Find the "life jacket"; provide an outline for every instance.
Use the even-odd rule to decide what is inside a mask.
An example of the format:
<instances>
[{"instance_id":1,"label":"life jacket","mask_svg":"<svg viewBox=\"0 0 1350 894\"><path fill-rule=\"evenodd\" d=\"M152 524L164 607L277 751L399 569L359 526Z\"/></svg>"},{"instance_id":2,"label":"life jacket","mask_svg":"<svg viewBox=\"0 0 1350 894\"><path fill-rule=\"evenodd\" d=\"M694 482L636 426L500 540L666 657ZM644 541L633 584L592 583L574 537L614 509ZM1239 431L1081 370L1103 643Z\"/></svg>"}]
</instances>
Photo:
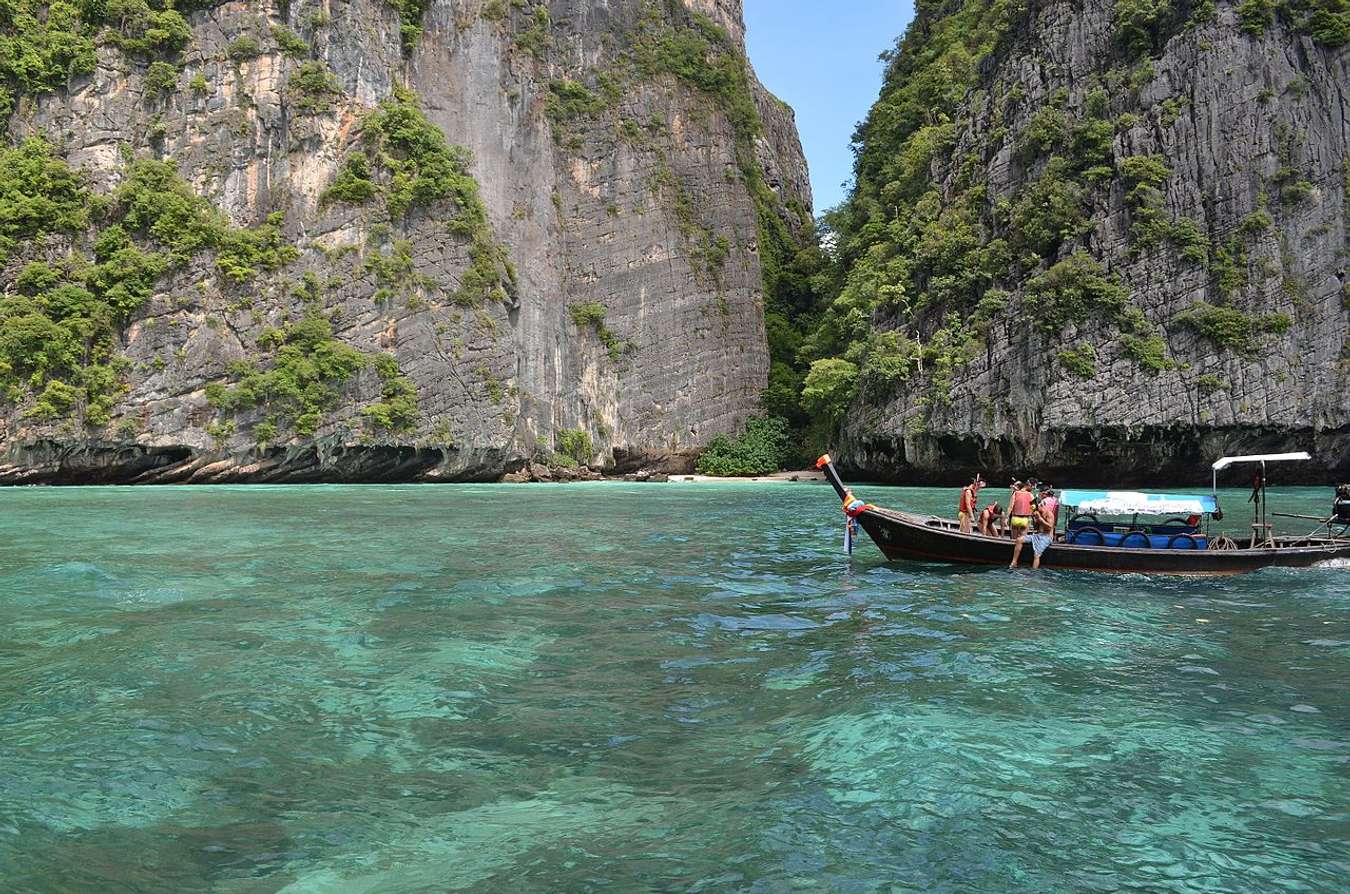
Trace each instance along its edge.
<instances>
[{"instance_id":1,"label":"life jacket","mask_svg":"<svg viewBox=\"0 0 1350 894\"><path fill-rule=\"evenodd\" d=\"M1012 497L1009 511L1011 516L1030 516L1032 513L1032 495L1030 492L1018 490Z\"/></svg>"},{"instance_id":2,"label":"life jacket","mask_svg":"<svg viewBox=\"0 0 1350 894\"><path fill-rule=\"evenodd\" d=\"M958 504L958 513L966 513L973 514L977 503L977 498L973 490L973 485L968 485L962 489Z\"/></svg>"}]
</instances>

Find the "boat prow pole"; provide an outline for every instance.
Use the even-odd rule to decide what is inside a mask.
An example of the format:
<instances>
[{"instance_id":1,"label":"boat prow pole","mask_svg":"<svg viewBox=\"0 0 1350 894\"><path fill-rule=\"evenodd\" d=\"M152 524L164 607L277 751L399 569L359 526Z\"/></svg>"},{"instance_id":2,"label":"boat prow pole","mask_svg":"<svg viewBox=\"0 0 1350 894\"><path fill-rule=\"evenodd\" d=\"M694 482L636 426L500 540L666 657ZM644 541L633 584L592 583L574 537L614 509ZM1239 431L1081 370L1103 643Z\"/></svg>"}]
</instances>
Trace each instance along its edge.
<instances>
[{"instance_id":1,"label":"boat prow pole","mask_svg":"<svg viewBox=\"0 0 1350 894\"><path fill-rule=\"evenodd\" d=\"M849 493L832 461L830 454L824 454L816 462L817 469L823 472L827 480L832 486L841 500L845 499Z\"/></svg>"}]
</instances>

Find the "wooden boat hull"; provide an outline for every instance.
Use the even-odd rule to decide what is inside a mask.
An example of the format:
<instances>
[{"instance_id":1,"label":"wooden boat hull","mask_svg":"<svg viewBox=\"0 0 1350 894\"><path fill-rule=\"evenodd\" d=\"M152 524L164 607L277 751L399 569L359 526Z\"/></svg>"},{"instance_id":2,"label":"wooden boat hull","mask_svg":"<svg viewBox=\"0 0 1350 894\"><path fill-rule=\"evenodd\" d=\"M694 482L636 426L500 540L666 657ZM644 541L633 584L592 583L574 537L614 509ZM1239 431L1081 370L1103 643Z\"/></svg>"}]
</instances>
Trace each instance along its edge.
<instances>
[{"instance_id":1,"label":"wooden boat hull","mask_svg":"<svg viewBox=\"0 0 1350 894\"><path fill-rule=\"evenodd\" d=\"M1350 560L1350 540L1326 538L1320 541L1299 541L1310 545L1283 544L1275 548L1223 550L1139 549L1054 543L1043 554L1040 567L1098 572L1209 575L1245 573L1269 567L1310 567L1336 559ZM888 559L1007 567L1012 558L1013 540L961 533L953 521L870 507L857 518L861 526ZM1019 564L1029 567L1034 555L1029 537L1025 540Z\"/></svg>"}]
</instances>

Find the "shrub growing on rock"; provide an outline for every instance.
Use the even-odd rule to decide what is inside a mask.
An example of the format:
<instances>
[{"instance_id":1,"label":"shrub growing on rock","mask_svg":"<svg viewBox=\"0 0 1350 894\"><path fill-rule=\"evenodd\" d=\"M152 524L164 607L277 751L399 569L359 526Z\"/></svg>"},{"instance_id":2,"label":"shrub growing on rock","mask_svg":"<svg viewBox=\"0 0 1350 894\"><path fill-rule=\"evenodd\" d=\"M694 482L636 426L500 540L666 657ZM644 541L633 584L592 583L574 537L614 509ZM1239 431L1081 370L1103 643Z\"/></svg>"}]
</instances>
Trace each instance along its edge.
<instances>
[{"instance_id":1,"label":"shrub growing on rock","mask_svg":"<svg viewBox=\"0 0 1350 894\"><path fill-rule=\"evenodd\" d=\"M768 474L778 471L791 455L792 439L787 421L780 417L755 417L747 420L745 433L733 439L722 435L715 436L697 462L696 471L701 474L728 477L745 477Z\"/></svg>"}]
</instances>

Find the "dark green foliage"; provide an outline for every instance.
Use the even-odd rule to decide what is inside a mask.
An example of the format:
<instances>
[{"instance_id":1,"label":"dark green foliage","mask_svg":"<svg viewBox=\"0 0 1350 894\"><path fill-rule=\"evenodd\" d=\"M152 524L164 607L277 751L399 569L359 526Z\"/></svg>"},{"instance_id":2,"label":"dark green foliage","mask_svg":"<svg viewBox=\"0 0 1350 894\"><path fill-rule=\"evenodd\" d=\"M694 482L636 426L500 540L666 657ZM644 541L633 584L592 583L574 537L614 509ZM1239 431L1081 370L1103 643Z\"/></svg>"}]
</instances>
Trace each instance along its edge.
<instances>
[{"instance_id":1,"label":"dark green foliage","mask_svg":"<svg viewBox=\"0 0 1350 894\"><path fill-rule=\"evenodd\" d=\"M1239 237L1234 236L1217 247L1210 265L1211 274L1215 277L1216 285L1219 295L1225 298L1248 285L1248 261L1245 247Z\"/></svg>"},{"instance_id":2,"label":"dark green foliage","mask_svg":"<svg viewBox=\"0 0 1350 894\"><path fill-rule=\"evenodd\" d=\"M604 107L603 100L582 84L568 79L554 79L549 86L549 95L545 105L545 114L553 124L556 132L560 132L579 118L595 114Z\"/></svg>"},{"instance_id":3,"label":"dark green foliage","mask_svg":"<svg viewBox=\"0 0 1350 894\"><path fill-rule=\"evenodd\" d=\"M230 370L237 383L228 388L218 385L207 388L207 397L212 404L227 411L264 407L273 418L289 420L299 435L311 436L321 423L323 414L338 402L338 387L357 373L368 361L359 351L333 338L332 324L321 316L311 315L300 322L278 329L265 330L259 341L261 346L274 352L269 367L265 370L247 362L238 363Z\"/></svg>"},{"instance_id":4,"label":"dark green foliage","mask_svg":"<svg viewBox=\"0 0 1350 894\"><path fill-rule=\"evenodd\" d=\"M836 358L813 361L805 378L802 395L803 406L808 412L837 424L842 421L857 392L859 380L859 367L850 361Z\"/></svg>"},{"instance_id":5,"label":"dark green foliage","mask_svg":"<svg viewBox=\"0 0 1350 894\"><path fill-rule=\"evenodd\" d=\"M1329 47L1343 47L1350 43L1350 6L1343 0L1323 0L1303 20L1301 29L1315 40Z\"/></svg>"},{"instance_id":6,"label":"dark green foliage","mask_svg":"<svg viewBox=\"0 0 1350 894\"><path fill-rule=\"evenodd\" d=\"M923 362L923 351L918 343L898 332L887 331L873 334L868 340L862 354L864 359L859 375L859 389L866 397L879 401L889 397L897 386L910 380Z\"/></svg>"},{"instance_id":7,"label":"dark green foliage","mask_svg":"<svg viewBox=\"0 0 1350 894\"><path fill-rule=\"evenodd\" d=\"M258 57L262 52L262 47L257 38L251 35L245 34L236 38L227 46L226 53L228 58L236 62L242 62Z\"/></svg>"},{"instance_id":8,"label":"dark green foliage","mask_svg":"<svg viewBox=\"0 0 1350 894\"><path fill-rule=\"evenodd\" d=\"M1268 0L1241 0L1236 9L1239 20L1239 29L1245 33L1258 36L1274 23L1274 5Z\"/></svg>"},{"instance_id":9,"label":"dark green foliage","mask_svg":"<svg viewBox=\"0 0 1350 894\"><path fill-rule=\"evenodd\" d=\"M526 28L515 33L513 37L514 44L537 59L543 60L551 44L550 30L551 26L551 20L547 6L541 4L533 9L529 22Z\"/></svg>"},{"instance_id":10,"label":"dark green foliage","mask_svg":"<svg viewBox=\"0 0 1350 894\"><path fill-rule=\"evenodd\" d=\"M279 212L269 216L266 224L247 230L233 228L225 216L208 201L195 193L171 163L147 159L135 163L128 178L111 196L112 203L122 215L122 222L131 233L148 237L171 250L178 264L197 251L215 249L217 270L231 280L239 284L262 271L274 271L298 257L298 250L284 241L279 230L283 215Z\"/></svg>"},{"instance_id":11,"label":"dark green foliage","mask_svg":"<svg viewBox=\"0 0 1350 894\"><path fill-rule=\"evenodd\" d=\"M399 88L367 117L364 125L368 158L349 157L332 185L324 193L324 201L361 202L382 192L390 217L398 218L441 201L452 201L456 213L447 223L448 230L469 240L470 266L464 273L454 298L461 304L477 306L488 300L509 303L515 276L504 247L496 241L475 180L469 172L471 157L466 149L448 144L442 131L424 116L414 93ZM372 175L372 161L385 174L378 183Z\"/></svg>"},{"instance_id":12,"label":"dark green foliage","mask_svg":"<svg viewBox=\"0 0 1350 894\"><path fill-rule=\"evenodd\" d=\"M1118 38L1131 54L1139 56L1155 53L1161 50L1176 23L1173 8L1167 0L1116 0L1114 8L1114 19Z\"/></svg>"},{"instance_id":13,"label":"dark green foliage","mask_svg":"<svg viewBox=\"0 0 1350 894\"><path fill-rule=\"evenodd\" d=\"M1282 183L1280 190L1280 198L1282 203L1288 205L1298 204L1308 200L1313 194L1315 189L1311 182L1301 177L1295 177Z\"/></svg>"},{"instance_id":14,"label":"dark green foliage","mask_svg":"<svg viewBox=\"0 0 1350 894\"><path fill-rule=\"evenodd\" d=\"M364 408L361 414L377 428L393 431L406 432L415 429L418 413L417 389L412 381L402 374L394 357L388 354L375 355L373 363L382 383L382 399Z\"/></svg>"},{"instance_id":15,"label":"dark green foliage","mask_svg":"<svg viewBox=\"0 0 1350 894\"><path fill-rule=\"evenodd\" d=\"M979 80L979 61L994 49L1023 13L988 0L965 0L951 7L923 7L897 52L891 56L881 96L856 134L858 199L865 200L894 179L894 166L904 153L905 145L923 128L955 119L959 104Z\"/></svg>"},{"instance_id":16,"label":"dark green foliage","mask_svg":"<svg viewBox=\"0 0 1350 894\"><path fill-rule=\"evenodd\" d=\"M1295 31L1307 35L1324 46L1339 47L1350 44L1350 5L1344 0L1284 0L1280 3L1273 0L1242 0L1237 7L1240 30L1255 36L1261 35L1274 24L1277 16Z\"/></svg>"},{"instance_id":17,"label":"dark green foliage","mask_svg":"<svg viewBox=\"0 0 1350 894\"><path fill-rule=\"evenodd\" d=\"M589 462L595 451L591 437L586 431L575 429L562 429L557 433L558 441L558 455L568 458L579 464L585 464Z\"/></svg>"},{"instance_id":18,"label":"dark green foliage","mask_svg":"<svg viewBox=\"0 0 1350 894\"><path fill-rule=\"evenodd\" d=\"M767 385L760 398L761 407L765 413L790 419L793 425L801 426L807 421L800 405L800 393L804 383L805 376L792 364L779 360L771 361ZM776 354L771 350L771 356L792 356L780 353Z\"/></svg>"},{"instance_id":19,"label":"dark green foliage","mask_svg":"<svg viewBox=\"0 0 1350 894\"><path fill-rule=\"evenodd\" d=\"M303 59L310 54L310 46L293 31L284 25L273 25L272 30L272 36L278 47L284 54L294 59Z\"/></svg>"},{"instance_id":20,"label":"dark green foliage","mask_svg":"<svg viewBox=\"0 0 1350 894\"><path fill-rule=\"evenodd\" d=\"M226 228L215 235L217 270L236 284L243 283L261 271L273 271L295 260L299 254L298 249L285 241L280 229L284 219L284 212L272 212L263 224L247 229Z\"/></svg>"},{"instance_id":21,"label":"dark green foliage","mask_svg":"<svg viewBox=\"0 0 1350 894\"><path fill-rule=\"evenodd\" d=\"M53 156L49 145L41 139L31 137L14 149L0 149L0 213L0 257L6 256L20 242L52 233L73 233L84 229L88 224L87 209L88 197L80 178L63 162Z\"/></svg>"},{"instance_id":22,"label":"dark green foliage","mask_svg":"<svg viewBox=\"0 0 1350 894\"><path fill-rule=\"evenodd\" d=\"M473 210L482 210L477 202L476 183L467 175L468 153L463 148L449 145L442 131L426 119L419 106L416 96L409 91L398 89L366 121L366 129L375 140L378 160L391 174L386 199L391 216L399 217L416 207L425 206L452 196L463 205L472 197Z\"/></svg>"},{"instance_id":23,"label":"dark green foliage","mask_svg":"<svg viewBox=\"0 0 1350 894\"><path fill-rule=\"evenodd\" d=\"M1161 188L1171 174L1162 157L1157 155L1127 157L1120 160L1120 171L1126 187L1126 202L1131 210L1131 232L1137 247L1149 247L1158 243L1170 233L1171 223L1165 207L1165 197Z\"/></svg>"},{"instance_id":24,"label":"dark green foliage","mask_svg":"<svg viewBox=\"0 0 1350 894\"><path fill-rule=\"evenodd\" d=\"M0 238L7 249L34 244L49 232L76 235L93 244L93 260L76 252L60 263L30 262L15 277L15 293L0 296L0 386L11 403L35 396L28 417L49 421L78 410L87 425L104 426L122 386L123 362L115 353L123 325L149 300L160 277L199 251L215 250L220 273L239 281L258 269L274 269L294 257L294 249L281 243L276 220L254 230L240 230L190 188L167 163L146 160L133 163L123 184L105 199L96 198L43 141L32 139L13 149L0 150ZM88 209L95 210L92 230Z\"/></svg>"},{"instance_id":25,"label":"dark green foliage","mask_svg":"<svg viewBox=\"0 0 1350 894\"><path fill-rule=\"evenodd\" d=\"M1175 368L1176 364L1166 354L1167 345L1163 338L1157 334L1141 335L1126 333L1121 336L1121 343L1126 355L1133 359L1143 368L1155 372L1162 372Z\"/></svg>"},{"instance_id":26,"label":"dark green foliage","mask_svg":"<svg viewBox=\"0 0 1350 894\"><path fill-rule=\"evenodd\" d=\"M340 93L336 78L324 63L317 61L307 61L298 66L291 74L288 87L294 107L305 113L315 114L331 110L335 99Z\"/></svg>"},{"instance_id":27,"label":"dark green foliage","mask_svg":"<svg viewBox=\"0 0 1350 894\"><path fill-rule=\"evenodd\" d=\"M1170 242L1184 259L1195 264L1205 264L1209 258L1210 240L1199 223L1191 218L1172 219L1168 213L1162 188L1172 173L1161 155L1128 156L1120 160L1120 172L1126 189L1125 198L1131 213L1131 232L1135 250L1150 248L1164 241Z\"/></svg>"},{"instance_id":28,"label":"dark green foliage","mask_svg":"<svg viewBox=\"0 0 1350 894\"><path fill-rule=\"evenodd\" d=\"M1278 313L1254 316L1227 305L1213 305L1206 302L1198 302L1175 316L1174 321L1235 352L1250 355L1255 353L1262 335L1284 333L1292 326L1292 320L1286 315Z\"/></svg>"},{"instance_id":29,"label":"dark green foliage","mask_svg":"<svg viewBox=\"0 0 1350 894\"><path fill-rule=\"evenodd\" d=\"M89 12L101 12L90 17L96 21L100 21L110 26L109 40L127 53L145 56L168 55L177 54L191 42L192 33L186 21L171 2L138 0L86 0L83 7Z\"/></svg>"},{"instance_id":30,"label":"dark green foliage","mask_svg":"<svg viewBox=\"0 0 1350 894\"><path fill-rule=\"evenodd\" d=\"M1096 374L1096 352L1090 344L1084 344L1074 348L1059 352L1058 358L1062 367L1071 374L1082 379L1092 379Z\"/></svg>"},{"instance_id":31,"label":"dark green foliage","mask_svg":"<svg viewBox=\"0 0 1350 894\"><path fill-rule=\"evenodd\" d=\"M30 0L7 0L0 6L0 62L0 116L7 118L13 110L16 98L26 94L38 94L63 88L71 79L94 72L97 60L94 39L97 29L80 17L78 4L71 2L41 3Z\"/></svg>"},{"instance_id":32,"label":"dark green foliage","mask_svg":"<svg viewBox=\"0 0 1350 894\"><path fill-rule=\"evenodd\" d=\"M1069 127L1067 118L1063 111L1052 105L1042 105L1032 116L1030 120L1019 136L1018 150L1024 161L1034 161L1059 149L1068 141Z\"/></svg>"},{"instance_id":33,"label":"dark green foliage","mask_svg":"<svg viewBox=\"0 0 1350 894\"><path fill-rule=\"evenodd\" d=\"M1174 221L1168 235L1184 259L1195 264L1205 264L1209 259L1210 241L1198 222L1190 218L1183 217Z\"/></svg>"},{"instance_id":34,"label":"dark green foliage","mask_svg":"<svg viewBox=\"0 0 1350 894\"><path fill-rule=\"evenodd\" d=\"M1111 179L1114 175L1113 159L1114 123L1102 117L1090 115L1078 122L1073 128L1070 155L1074 168L1083 179L1093 183Z\"/></svg>"},{"instance_id":35,"label":"dark green foliage","mask_svg":"<svg viewBox=\"0 0 1350 894\"><path fill-rule=\"evenodd\" d=\"M1056 334L1070 322L1082 323L1094 319L1115 319L1121 316L1128 304L1129 296L1125 288L1108 276L1086 251L1080 250L1027 282L1026 293L1034 302L1033 315L1036 325L1049 334Z\"/></svg>"},{"instance_id":36,"label":"dark green foliage","mask_svg":"<svg viewBox=\"0 0 1350 894\"><path fill-rule=\"evenodd\" d=\"M787 421L780 417L771 416L748 418L745 433L733 439L720 435L714 437L698 460L696 470L699 474L728 477L747 477L770 474L782 468L792 455L793 438Z\"/></svg>"},{"instance_id":37,"label":"dark green foliage","mask_svg":"<svg viewBox=\"0 0 1350 894\"><path fill-rule=\"evenodd\" d=\"M398 11L401 19L400 34L402 49L405 55L412 53L420 39L423 32L422 22L426 12L431 4L431 0L390 0L391 5Z\"/></svg>"},{"instance_id":38,"label":"dark green foliage","mask_svg":"<svg viewBox=\"0 0 1350 894\"><path fill-rule=\"evenodd\" d=\"M603 304L593 301L573 304L569 306L569 314L574 324L580 329L591 328L606 348L611 360L618 361L627 346L610 331L606 324L606 310Z\"/></svg>"},{"instance_id":39,"label":"dark green foliage","mask_svg":"<svg viewBox=\"0 0 1350 894\"><path fill-rule=\"evenodd\" d=\"M260 446L275 442L279 433L279 427L274 421L264 421L256 424L253 429L253 432L256 443Z\"/></svg>"},{"instance_id":40,"label":"dark green foliage","mask_svg":"<svg viewBox=\"0 0 1350 894\"><path fill-rule=\"evenodd\" d=\"M155 61L148 67L144 80L145 87L148 92L155 95L167 95L176 91L179 74L178 66L162 61Z\"/></svg>"},{"instance_id":41,"label":"dark green foliage","mask_svg":"<svg viewBox=\"0 0 1350 894\"><path fill-rule=\"evenodd\" d=\"M1052 257L1062 242L1076 239L1090 228L1085 211L1086 191L1075 181L1070 179L1068 166L1064 159L1053 159L1041 178L1024 188L1012 210L1010 228L1017 247L1033 251L1044 257Z\"/></svg>"},{"instance_id":42,"label":"dark green foliage","mask_svg":"<svg viewBox=\"0 0 1350 894\"><path fill-rule=\"evenodd\" d=\"M361 204L373 198L378 192L378 188L371 178L370 164L365 154L355 153L346 159L336 179L322 195L322 202L342 202Z\"/></svg>"},{"instance_id":43,"label":"dark green foliage","mask_svg":"<svg viewBox=\"0 0 1350 894\"><path fill-rule=\"evenodd\" d=\"M1158 155L1126 156L1120 160L1120 171L1130 190L1142 187L1161 188L1170 176L1171 172L1162 156Z\"/></svg>"}]
</instances>

